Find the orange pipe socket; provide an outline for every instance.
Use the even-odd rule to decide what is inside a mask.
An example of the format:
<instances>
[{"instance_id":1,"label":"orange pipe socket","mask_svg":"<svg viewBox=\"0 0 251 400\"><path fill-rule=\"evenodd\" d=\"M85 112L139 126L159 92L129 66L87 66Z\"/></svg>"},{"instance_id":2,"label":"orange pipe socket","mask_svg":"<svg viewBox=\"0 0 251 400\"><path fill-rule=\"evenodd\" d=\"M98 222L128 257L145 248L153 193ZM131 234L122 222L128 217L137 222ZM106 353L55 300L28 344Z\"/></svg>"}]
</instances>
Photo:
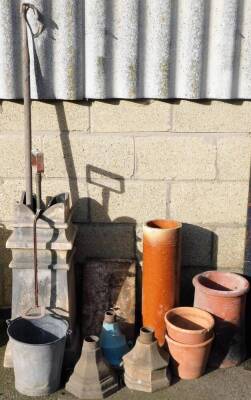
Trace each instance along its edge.
<instances>
[{"instance_id":1,"label":"orange pipe socket","mask_svg":"<svg viewBox=\"0 0 251 400\"><path fill-rule=\"evenodd\" d=\"M165 324L164 317L166 312L179 305L180 277L181 236L181 229L182 225L180 222L172 220L163 220L159 219L150 221L145 224L143 228L143 292L142 303L143 325L152 327L155 331L155 335L160 346L163 346L165 342Z\"/></svg>"}]
</instances>

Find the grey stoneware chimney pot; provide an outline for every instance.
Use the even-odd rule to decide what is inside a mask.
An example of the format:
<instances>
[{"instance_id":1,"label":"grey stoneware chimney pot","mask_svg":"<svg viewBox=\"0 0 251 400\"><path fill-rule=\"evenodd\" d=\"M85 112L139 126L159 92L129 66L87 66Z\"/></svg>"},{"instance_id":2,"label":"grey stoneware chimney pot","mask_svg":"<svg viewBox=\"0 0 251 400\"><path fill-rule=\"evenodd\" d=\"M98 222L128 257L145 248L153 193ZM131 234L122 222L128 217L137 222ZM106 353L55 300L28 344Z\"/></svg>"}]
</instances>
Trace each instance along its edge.
<instances>
[{"instance_id":1,"label":"grey stoneware chimney pot","mask_svg":"<svg viewBox=\"0 0 251 400\"><path fill-rule=\"evenodd\" d=\"M80 399L102 399L110 395L118 390L118 383L115 374L103 358L99 343L99 338L96 336L87 336L84 340L81 356L75 367L74 371L66 385L66 390Z\"/></svg>"},{"instance_id":2,"label":"grey stoneware chimney pot","mask_svg":"<svg viewBox=\"0 0 251 400\"><path fill-rule=\"evenodd\" d=\"M161 389L170 385L170 375L168 367L169 363L169 354L163 349L159 347L152 328L144 327L140 329L140 334L133 349L123 357L125 374L124 375L124 380L126 385L129 389L147 392L152 392Z\"/></svg>"}]
</instances>

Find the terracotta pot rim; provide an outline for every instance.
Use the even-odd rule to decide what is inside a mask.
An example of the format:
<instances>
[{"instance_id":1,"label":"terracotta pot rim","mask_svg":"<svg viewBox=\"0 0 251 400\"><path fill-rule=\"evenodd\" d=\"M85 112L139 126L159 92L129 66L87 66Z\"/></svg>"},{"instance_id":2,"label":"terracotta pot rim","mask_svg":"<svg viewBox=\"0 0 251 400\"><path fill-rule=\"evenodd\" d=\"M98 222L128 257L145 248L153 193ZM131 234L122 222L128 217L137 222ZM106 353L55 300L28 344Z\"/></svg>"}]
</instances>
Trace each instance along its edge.
<instances>
[{"instance_id":1,"label":"terracotta pot rim","mask_svg":"<svg viewBox=\"0 0 251 400\"><path fill-rule=\"evenodd\" d=\"M174 330L180 333L187 333L190 335L197 335L201 333L202 335L205 331L209 332L214 329L215 321L212 315L208 312L197 307L177 307L172 309L167 312L166 313L164 317L166 325L168 325ZM167 317L172 313L176 311L176 310L180 310L180 311L184 310L195 311L196 314L198 311L198 315L204 315L211 324L209 328L204 328L193 330L182 328L172 323Z\"/></svg>"},{"instance_id":2,"label":"terracotta pot rim","mask_svg":"<svg viewBox=\"0 0 251 400\"><path fill-rule=\"evenodd\" d=\"M157 231L157 230L162 231L167 231L180 229L182 227L182 223L179 221L171 219L158 218L156 219L150 220L144 223L144 225L143 225L145 228ZM174 226L168 226L168 224L172 225ZM163 226L160 225L163 224ZM161 226L156 226L159 225Z\"/></svg>"},{"instance_id":3,"label":"terracotta pot rim","mask_svg":"<svg viewBox=\"0 0 251 400\"><path fill-rule=\"evenodd\" d=\"M197 344L193 344L181 343L174 340L169 337L167 333L165 334L165 338L168 344L168 342L169 342L177 346L177 347L188 348L199 348L204 347L214 340L215 336L215 335L212 331L212 336L210 338L203 342Z\"/></svg>"},{"instance_id":4,"label":"terracotta pot rim","mask_svg":"<svg viewBox=\"0 0 251 400\"><path fill-rule=\"evenodd\" d=\"M204 291L208 295L233 298L231 297L237 297L241 296L245 294L249 291L250 287L249 283L246 278L242 277L242 276L235 273L230 272L226 272L213 270L211 270L195 275L192 281L194 286L195 287L199 287L201 291ZM211 272L221 275L225 274L224 275L235 279L241 284L242 288L238 289L233 289L228 291L226 290L218 290L210 288L206 286L201 283L199 278L203 276L207 278Z\"/></svg>"}]
</instances>

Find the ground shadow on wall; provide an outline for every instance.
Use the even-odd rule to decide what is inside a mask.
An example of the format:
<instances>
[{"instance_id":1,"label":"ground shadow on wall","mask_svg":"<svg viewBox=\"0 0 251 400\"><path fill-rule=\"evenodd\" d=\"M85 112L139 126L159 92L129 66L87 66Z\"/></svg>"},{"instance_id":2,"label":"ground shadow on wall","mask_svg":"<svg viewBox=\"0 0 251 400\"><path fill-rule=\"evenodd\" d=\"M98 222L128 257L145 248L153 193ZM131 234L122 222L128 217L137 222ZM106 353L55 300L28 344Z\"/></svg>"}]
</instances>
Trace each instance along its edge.
<instances>
[{"instance_id":1,"label":"ground shadow on wall","mask_svg":"<svg viewBox=\"0 0 251 400\"><path fill-rule=\"evenodd\" d=\"M139 308L141 295L141 286L139 283L141 279L141 270L137 262L138 258L142 256L136 248L136 220L127 216L118 217L112 220L109 215L109 202L111 194L122 195L125 191L125 187L124 178L121 176L89 164L86 167L86 179L89 187L94 186L100 189L102 200L100 203L90 197L88 199L88 206L90 219L102 224L112 223L113 229L110 239L106 237L99 242L99 252L108 256L103 258L113 258L109 253L109 242L113 249L114 231L118 227L117 232L116 243L120 246L127 246L126 240L133 244L130 254L130 258L136 259L136 314L135 316L137 328L138 326L141 313ZM118 272L110 270L97 273L101 276L102 282L98 285L102 304L97 304L96 314L102 315L105 310L113 306L117 301L120 295L121 289L125 281L130 274L128 270L130 264L125 265L125 269ZM123 228L131 226L131 232L129 237L123 233ZM121 325L125 328L127 332L133 331L132 327L127 325L123 320ZM83 298L82 303L86 303ZM108 254L106 248L108 245ZM103 284L106 280L106 285ZM106 291L107 296L104 295ZM110 293L108 289L110 287Z\"/></svg>"},{"instance_id":2,"label":"ground shadow on wall","mask_svg":"<svg viewBox=\"0 0 251 400\"><path fill-rule=\"evenodd\" d=\"M251 335L251 294L250 289L247 295L246 302L245 324L246 342L247 358L251 358L251 340L250 341ZM250 359L248 363L244 369L251 370L251 359ZM251 285L251 279L250 275L244 275L244 277L249 281L250 287Z\"/></svg>"},{"instance_id":3,"label":"ground shadow on wall","mask_svg":"<svg viewBox=\"0 0 251 400\"><path fill-rule=\"evenodd\" d=\"M0 347L5 345L7 343L8 339L6 332L6 325L5 320L11 318L11 308L10 310L11 302L11 289L12 271L9 267L12 257L11 250L6 248L6 243L11 233L11 231L7 229L4 224L0 224L0 249L1 253L0 264L0 299L1 303L0 308Z\"/></svg>"},{"instance_id":4,"label":"ground shadow on wall","mask_svg":"<svg viewBox=\"0 0 251 400\"><path fill-rule=\"evenodd\" d=\"M12 231L7 228L5 224L0 223L0 247L1 251L0 264L0 304L4 306L9 306L11 301L11 293L9 293L6 286L5 287L6 282L7 284L11 282L11 270L9 267L12 258L11 249L7 249L6 247L6 243L12 232Z\"/></svg>"},{"instance_id":5,"label":"ground shadow on wall","mask_svg":"<svg viewBox=\"0 0 251 400\"><path fill-rule=\"evenodd\" d=\"M86 166L86 182L89 187L93 185L100 188L102 196L102 202L100 203L90 197L81 199L79 190L76 169L71 146L69 130L65 113L63 102L56 103L56 110L60 133L61 146L68 178L73 207L73 219L76 223L81 220L79 211L87 209L87 222L90 223L94 220L99 222L95 226L98 230L100 221L100 228L105 224L113 223L113 237L117 226L117 232L116 243L123 244L125 241L121 227L131 227L131 236L129 240L134 246L131 258L141 257L136 248L136 220L127 216L122 216L112 221L109 215L109 201L111 193L115 193L119 196L124 193L125 189L124 181L123 177L95 166L89 165ZM77 309L78 321L81 326L82 306L85 300L83 290L83 263L78 262L78 254L84 254L84 257L88 257L88 248L85 255L85 250L82 243L81 232L79 232L76 242L76 252L75 265L77 288ZM109 253L105 247L114 239L98 235L96 237L92 235L88 238L88 233L86 231L85 236L85 244L92 240L96 242L96 250L97 254L107 254L107 258L120 258L113 256L109 257ZM119 293L128 274L128 271L124 271L117 286L111 303L116 303ZM136 283L136 295L137 299L136 304L141 304L138 300L141 296L140 289L140 285ZM137 283L140 279L140 269L137 264ZM136 322L141 314L137 308L136 313ZM105 303L105 307L111 307L114 305Z\"/></svg>"},{"instance_id":6,"label":"ground shadow on wall","mask_svg":"<svg viewBox=\"0 0 251 400\"><path fill-rule=\"evenodd\" d=\"M250 165L249 181L248 196L247 205L246 228L245 252L244 257L244 276L249 282L251 288L251 167ZM246 324L246 337L247 353L248 357L251 357L251 340L248 338L251 338L251 291L250 289L247 295L246 306L246 316L245 320ZM248 366L247 364L247 369L251 370L251 363L250 361Z\"/></svg>"},{"instance_id":7,"label":"ground shadow on wall","mask_svg":"<svg viewBox=\"0 0 251 400\"><path fill-rule=\"evenodd\" d=\"M213 231L193 224L183 223L182 226L182 240L181 283L181 305L193 305L194 291L192 280L195 275L205 271L217 268L218 237Z\"/></svg>"}]
</instances>

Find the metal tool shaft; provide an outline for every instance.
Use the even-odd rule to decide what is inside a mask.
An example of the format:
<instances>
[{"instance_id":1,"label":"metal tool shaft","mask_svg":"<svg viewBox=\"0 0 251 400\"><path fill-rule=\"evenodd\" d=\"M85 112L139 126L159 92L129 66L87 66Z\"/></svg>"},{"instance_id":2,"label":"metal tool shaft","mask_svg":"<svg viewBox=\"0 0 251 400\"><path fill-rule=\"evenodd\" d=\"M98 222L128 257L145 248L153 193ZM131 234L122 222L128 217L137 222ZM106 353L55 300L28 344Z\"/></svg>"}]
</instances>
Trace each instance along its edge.
<instances>
[{"instance_id":1,"label":"metal tool shaft","mask_svg":"<svg viewBox=\"0 0 251 400\"><path fill-rule=\"evenodd\" d=\"M37 192L36 205L37 209L42 209L42 202L41 197L42 199L41 186L41 173L39 172L37 173L36 174L36 178L35 176L36 182L36 194Z\"/></svg>"},{"instance_id":2,"label":"metal tool shaft","mask_svg":"<svg viewBox=\"0 0 251 400\"><path fill-rule=\"evenodd\" d=\"M33 239L34 259L34 288L35 306L39 308L38 295L39 290L38 285L38 268L37 249L37 222L40 215L41 211L42 210L38 209L34 217L33 228Z\"/></svg>"},{"instance_id":3,"label":"metal tool shaft","mask_svg":"<svg viewBox=\"0 0 251 400\"><path fill-rule=\"evenodd\" d=\"M27 23L26 18L27 12L29 7L25 4L23 4L21 9L22 21L22 46L23 68L23 85L24 107L24 117L25 139L24 143L25 149L25 169L26 191L26 205L32 208L32 174L31 151L32 146L31 125L31 110L30 87L30 61L28 45Z\"/></svg>"}]
</instances>

